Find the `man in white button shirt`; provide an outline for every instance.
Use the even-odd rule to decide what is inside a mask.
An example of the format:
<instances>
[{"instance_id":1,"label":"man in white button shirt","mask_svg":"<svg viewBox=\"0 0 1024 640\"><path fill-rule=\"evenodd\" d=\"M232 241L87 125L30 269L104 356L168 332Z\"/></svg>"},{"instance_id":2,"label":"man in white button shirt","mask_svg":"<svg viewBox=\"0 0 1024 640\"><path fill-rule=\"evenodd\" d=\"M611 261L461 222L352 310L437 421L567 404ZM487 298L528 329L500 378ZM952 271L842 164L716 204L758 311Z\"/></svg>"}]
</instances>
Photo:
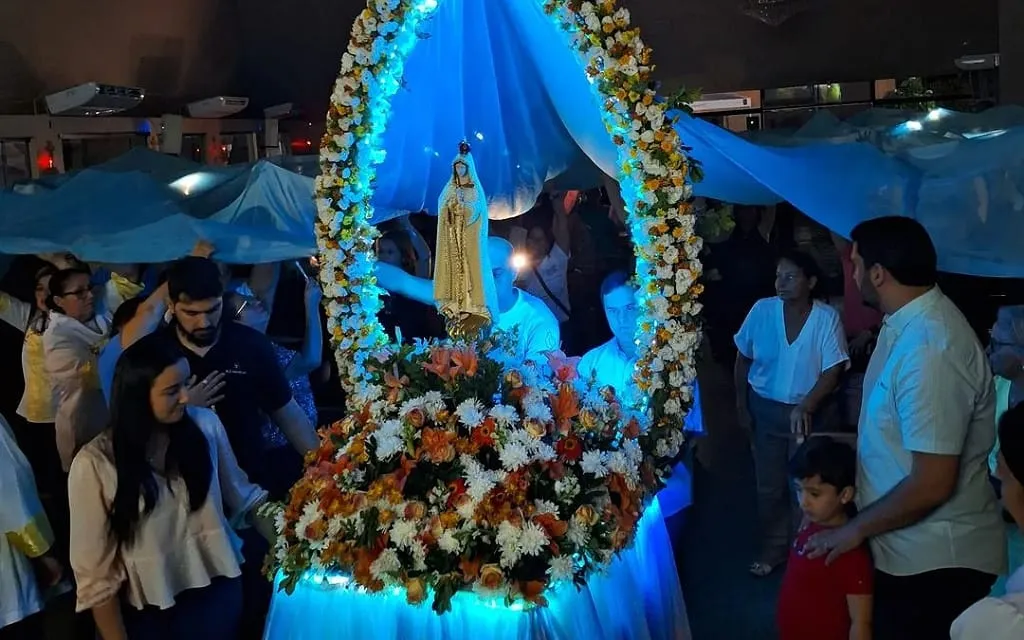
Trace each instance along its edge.
<instances>
[{"instance_id":1,"label":"man in white button shirt","mask_svg":"<svg viewBox=\"0 0 1024 640\"><path fill-rule=\"evenodd\" d=\"M857 491L860 514L842 528L815 536L807 546L812 556L828 554L830 560L869 539L875 562L874 640L948 638L951 622L974 602L986 595L1006 565L1004 531L996 499L988 480L987 456L994 443L995 389L985 353L967 320L936 285L936 252L926 230L913 219L886 216L859 224L852 233L855 276L867 304L876 305L887 316L865 377L863 406L859 426Z\"/></svg>"}]
</instances>

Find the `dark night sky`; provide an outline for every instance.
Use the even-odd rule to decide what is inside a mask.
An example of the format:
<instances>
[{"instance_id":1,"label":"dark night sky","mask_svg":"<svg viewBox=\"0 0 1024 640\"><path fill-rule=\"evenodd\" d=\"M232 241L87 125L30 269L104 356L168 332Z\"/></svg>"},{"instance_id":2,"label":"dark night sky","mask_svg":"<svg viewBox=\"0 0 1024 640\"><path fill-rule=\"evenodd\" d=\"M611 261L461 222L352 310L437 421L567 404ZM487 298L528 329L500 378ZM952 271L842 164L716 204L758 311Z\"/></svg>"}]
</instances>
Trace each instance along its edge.
<instances>
[{"instance_id":1,"label":"dark night sky","mask_svg":"<svg viewBox=\"0 0 1024 640\"><path fill-rule=\"evenodd\" d=\"M187 100L227 94L249 96L257 108L288 100L321 111L327 98L353 17L365 4L358 0L7 0L0 9L0 110L7 113L30 110L33 98L80 82L95 81L141 86L147 90L147 108L176 110ZM775 29L741 15L736 7L744 0L624 0L654 50L660 76L667 81L682 80L709 91L760 88L818 81L858 80L952 71L952 60L959 55L997 51L997 0L816 0L811 9Z\"/></svg>"}]
</instances>

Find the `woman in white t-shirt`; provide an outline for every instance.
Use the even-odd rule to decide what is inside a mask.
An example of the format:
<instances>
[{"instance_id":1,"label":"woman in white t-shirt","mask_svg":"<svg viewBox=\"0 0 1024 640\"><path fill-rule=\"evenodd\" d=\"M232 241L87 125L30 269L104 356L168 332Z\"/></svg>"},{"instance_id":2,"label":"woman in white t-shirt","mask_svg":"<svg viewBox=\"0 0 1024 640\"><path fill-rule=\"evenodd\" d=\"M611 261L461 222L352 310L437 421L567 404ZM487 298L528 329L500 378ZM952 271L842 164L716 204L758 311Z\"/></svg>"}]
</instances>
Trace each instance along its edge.
<instances>
[{"instance_id":1,"label":"woman in white t-shirt","mask_svg":"<svg viewBox=\"0 0 1024 640\"><path fill-rule=\"evenodd\" d=\"M752 432L761 534L760 551L750 570L754 575L765 576L786 560L794 527L792 502L787 464L795 444L809 434L818 418L816 414L835 388L849 361L845 336L839 314L831 307L811 297L818 280L818 269L812 258L800 252L789 252L777 261L776 282L777 297L762 299L751 309L735 338L738 351L735 367L738 415L741 425Z\"/></svg>"}]
</instances>

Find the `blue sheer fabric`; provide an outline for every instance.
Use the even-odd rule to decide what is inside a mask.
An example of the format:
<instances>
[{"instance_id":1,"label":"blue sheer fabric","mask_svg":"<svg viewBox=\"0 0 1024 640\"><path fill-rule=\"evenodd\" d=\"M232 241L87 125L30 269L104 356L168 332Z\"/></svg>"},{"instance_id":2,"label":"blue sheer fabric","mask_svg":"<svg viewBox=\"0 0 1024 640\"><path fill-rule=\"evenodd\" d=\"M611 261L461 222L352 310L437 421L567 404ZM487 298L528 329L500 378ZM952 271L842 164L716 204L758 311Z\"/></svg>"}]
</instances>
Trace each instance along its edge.
<instances>
[{"instance_id":1,"label":"blue sheer fabric","mask_svg":"<svg viewBox=\"0 0 1024 640\"><path fill-rule=\"evenodd\" d=\"M658 501L653 502L639 522L635 545L614 559L606 574L590 578L588 586L578 591L572 584L560 586L548 595L549 607L525 611L509 609L501 602L482 601L475 594L461 593L454 598L452 611L439 617L427 606L409 607L402 592L369 595L354 589L318 585L309 581L302 582L291 596L276 590L264 634L264 640L327 640L351 638L372 638L376 640L479 640L532 640L538 638L549 640L685 640L690 638L689 625L670 541Z\"/></svg>"},{"instance_id":2,"label":"blue sheer fabric","mask_svg":"<svg viewBox=\"0 0 1024 640\"><path fill-rule=\"evenodd\" d=\"M937 248L940 268L950 272L989 277L1024 277L1024 112L1014 107L975 115L936 111L926 115L875 109L842 123L826 113L818 116L798 131L788 135L770 132L746 139L697 119L682 116L676 124L684 143L693 148L692 155L704 163L706 179L694 187L695 194L736 203L769 204L788 201L821 224L844 236L859 222L883 215L903 215L916 218L928 229Z\"/></svg>"},{"instance_id":3,"label":"blue sheer fabric","mask_svg":"<svg viewBox=\"0 0 1024 640\"><path fill-rule=\"evenodd\" d=\"M412 51L404 67L404 86L393 99L391 116L382 142L388 156L379 168L375 198L379 221L398 212L432 210L450 172L450 160L462 139L469 141L490 205L491 219L509 218L531 208L545 181L587 159L614 176L616 153L602 122L600 109L577 53L566 46L567 38L536 1L445 0L420 30L426 35Z\"/></svg>"}]
</instances>

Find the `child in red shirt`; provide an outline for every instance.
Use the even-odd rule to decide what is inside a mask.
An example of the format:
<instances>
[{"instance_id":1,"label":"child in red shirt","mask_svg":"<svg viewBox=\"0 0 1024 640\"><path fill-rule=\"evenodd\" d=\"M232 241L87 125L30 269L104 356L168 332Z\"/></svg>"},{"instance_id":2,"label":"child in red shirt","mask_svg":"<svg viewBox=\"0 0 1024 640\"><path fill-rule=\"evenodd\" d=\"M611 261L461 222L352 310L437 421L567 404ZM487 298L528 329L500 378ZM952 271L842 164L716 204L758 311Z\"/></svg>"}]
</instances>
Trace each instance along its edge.
<instances>
[{"instance_id":1,"label":"child in red shirt","mask_svg":"<svg viewBox=\"0 0 1024 640\"><path fill-rule=\"evenodd\" d=\"M873 581L873 567L868 549L864 546L842 555L830 565L826 565L825 557L810 559L804 555L804 545L811 536L823 530L842 526L848 521L855 490L856 454L850 447L826 437L814 437L804 443L790 462L790 474L796 484L799 503L804 515L803 523L791 548L777 606L777 623L780 640L870 640Z\"/></svg>"}]
</instances>

